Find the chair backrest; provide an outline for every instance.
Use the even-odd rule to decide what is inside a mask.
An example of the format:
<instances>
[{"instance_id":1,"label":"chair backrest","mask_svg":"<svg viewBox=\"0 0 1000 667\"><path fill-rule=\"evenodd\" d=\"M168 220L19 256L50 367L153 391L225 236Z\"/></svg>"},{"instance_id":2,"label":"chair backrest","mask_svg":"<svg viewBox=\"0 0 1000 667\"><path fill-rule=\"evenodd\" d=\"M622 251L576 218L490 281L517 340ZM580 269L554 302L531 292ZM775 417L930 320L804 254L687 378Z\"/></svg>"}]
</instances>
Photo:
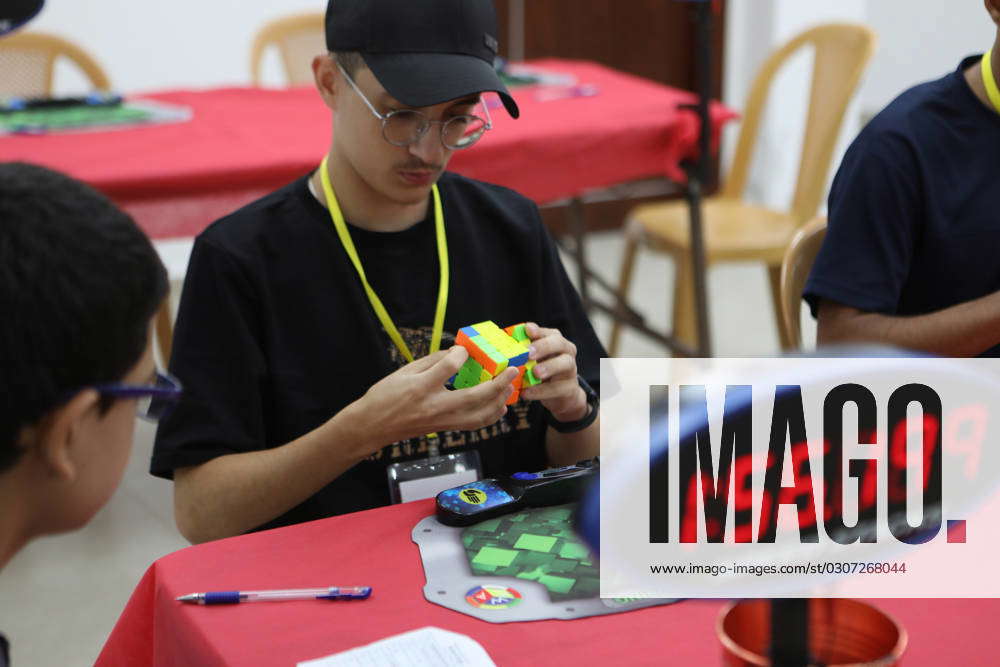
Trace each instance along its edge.
<instances>
[{"instance_id":1,"label":"chair backrest","mask_svg":"<svg viewBox=\"0 0 1000 667\"><path fill-rule=\"evenodd\" d=\"M94 89L105 91L111 89L108 77L94 59L78 46L59 36L40 32L26 31L16 33L0 38L0 89L0 95L24 96L29 97L51 95L53 87L55 64L62 57L73 62L89 80Z\"/></svg>"},{"instance_id":2,"label":"chair backrest","mask_svg":"<svg viewBox=\"0 0 1000 667\"><path fill-rule=\"evenodd\" d=\"M271 47L277 48L285 71L287 85L303 85L313 81L311 67L313 57L325 51L325 15L321 12L310 12L283 17L265 24L258 32L254 40L251 53L251 71L254 85L262 85L262 64L265 51Z\"/></svg>"},{"instance_id":3,"label":"chair backrest","mask_svg":"<svg viewBox=\"0 0 1000 667\"><path fill-rule=\"evenodd\" d=\"M801 348L801 329L800 324L802 296L806 281L816 257L822 245L827 226L827 220L824 215L813 219L801 227L794 236L783 258L780 282L781 304L781 324L793 349Z\"/></svg>"},{"instance_id":4,"label":"chair backrest","mask_svg":"<svg viewBox=\"0 0 1000 667\"><path fill-rule=\"evenodd\" d=\"M812 47L814 52L811 88L800 163L790 212L801 224L815 215L822 200L832 157L846 110L875 47L877 35L869 28L861 24L831 23L809 29L790 40L766 60L754 80L744 109L742 126L730 171L724 182L722 196L741 199L747 183L749 166L751 161L765 104L776 74L801 49Z\"/></svg>"},{"instance_id":5,"label":"chair backrest","mask_svg":"<svg viewBox=\"0 0 1000 667\"><path fill-rule=\"evenodd\" d=\"M163 368L167 367L169 363L172 351L173 327L173 319L171 307L171 301L169 293L157 311L154 321L155 338L158 354L158 361Z\"/></svg>"}]
</instances>

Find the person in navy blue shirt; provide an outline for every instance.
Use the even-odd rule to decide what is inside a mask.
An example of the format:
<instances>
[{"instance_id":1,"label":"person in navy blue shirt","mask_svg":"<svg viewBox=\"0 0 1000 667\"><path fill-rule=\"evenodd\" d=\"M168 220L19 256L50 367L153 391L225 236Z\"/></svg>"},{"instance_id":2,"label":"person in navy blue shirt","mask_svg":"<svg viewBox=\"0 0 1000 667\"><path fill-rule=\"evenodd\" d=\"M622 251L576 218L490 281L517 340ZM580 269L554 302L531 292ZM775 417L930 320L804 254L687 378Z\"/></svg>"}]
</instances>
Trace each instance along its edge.
<instances>
[{"instance_id":1,"label":"person in navy blue shirt","mask_svg":"<svg viewBox=\"0 0 1000 667\"><path fill-rule=\"evenodd\" d=\"M1000 356L1000 111L988 93L982 56L965 58L953 74L908 89L872 120L848 150L830 191L828 232L803 294L818 322L818 344L862 341L881 343L947 356ZM1000 29L990 58L993 79L1000 79ZM1000 0L983 0L994 23L1000 26Z\"/></svg>"}]
</instances>

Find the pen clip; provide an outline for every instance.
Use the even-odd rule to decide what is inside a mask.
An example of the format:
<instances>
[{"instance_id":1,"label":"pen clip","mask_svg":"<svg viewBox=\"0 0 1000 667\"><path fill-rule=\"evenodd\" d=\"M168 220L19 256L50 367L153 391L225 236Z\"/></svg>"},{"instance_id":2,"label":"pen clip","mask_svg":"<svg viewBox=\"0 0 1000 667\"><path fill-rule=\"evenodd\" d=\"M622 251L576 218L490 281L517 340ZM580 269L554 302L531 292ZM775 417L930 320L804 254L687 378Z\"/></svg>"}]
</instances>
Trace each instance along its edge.
<instances>
[{"instance_id":1,"label":"pen clip","mask_svg":"<svg viewBox=\"0 0 1000 667\"><path fill-rule=\"evenodd\" d=\"M331 587L326 595L317 596L317 599L339 600L350 599L366 599L371 596L372 587L368 586L355 586L353 587Z\"/></svg>"}]
</instances>

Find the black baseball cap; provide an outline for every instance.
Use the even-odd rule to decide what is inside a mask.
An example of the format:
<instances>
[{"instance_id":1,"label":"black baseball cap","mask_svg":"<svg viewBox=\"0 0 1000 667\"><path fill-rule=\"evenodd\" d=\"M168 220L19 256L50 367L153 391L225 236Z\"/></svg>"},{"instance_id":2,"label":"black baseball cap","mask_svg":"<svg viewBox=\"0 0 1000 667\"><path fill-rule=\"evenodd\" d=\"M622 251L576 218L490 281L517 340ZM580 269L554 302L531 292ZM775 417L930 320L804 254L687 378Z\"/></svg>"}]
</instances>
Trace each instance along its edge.
<instances>
[{"instance_id":1,"label":"black baseball cap","mask_svg":"<svg viewBox=\"0 0 1000 667\"><path fill-rule=\"evenodd\" d=\"M6 34L24 25L38 14L41 10L45 0L0 0L0 35Z\"/></svg>"},{"instance_id":2,"label":"black baseball cap","mask_svg":"<svg viewBox=\"0 0 1000 667\"><path fill-rule=\"evenodd\" d=\"M516 119L519 115L517 104L499 78L493 66L498 47L495 11L492 0L329 0L326 15L326 42L329 51L358 51L379 82L394 98L409 106L424 107L486 91L497 92L509 114Z\"/></svg>"}]
</instances>

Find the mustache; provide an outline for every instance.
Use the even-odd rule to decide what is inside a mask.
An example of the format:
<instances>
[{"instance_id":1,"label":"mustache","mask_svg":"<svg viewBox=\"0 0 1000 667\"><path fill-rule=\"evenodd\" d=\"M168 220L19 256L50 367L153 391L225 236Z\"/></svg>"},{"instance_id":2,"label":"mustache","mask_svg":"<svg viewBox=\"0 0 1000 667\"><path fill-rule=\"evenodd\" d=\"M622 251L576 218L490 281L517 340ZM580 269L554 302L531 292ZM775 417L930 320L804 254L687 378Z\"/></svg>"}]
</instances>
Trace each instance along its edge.
<instances>
[{"instance_id":1,"label":"mustache","mask_svg":"<svg viewBox=\"0 0 1000 667\"><path fill-rule=\"evenodd\" d=\"M443 170L443 165L435 165L426 163L423 161L418 159L408 161L397 166L396 169L400 171L428 171L437 172Z\"/></svg>"}]
</instances>

